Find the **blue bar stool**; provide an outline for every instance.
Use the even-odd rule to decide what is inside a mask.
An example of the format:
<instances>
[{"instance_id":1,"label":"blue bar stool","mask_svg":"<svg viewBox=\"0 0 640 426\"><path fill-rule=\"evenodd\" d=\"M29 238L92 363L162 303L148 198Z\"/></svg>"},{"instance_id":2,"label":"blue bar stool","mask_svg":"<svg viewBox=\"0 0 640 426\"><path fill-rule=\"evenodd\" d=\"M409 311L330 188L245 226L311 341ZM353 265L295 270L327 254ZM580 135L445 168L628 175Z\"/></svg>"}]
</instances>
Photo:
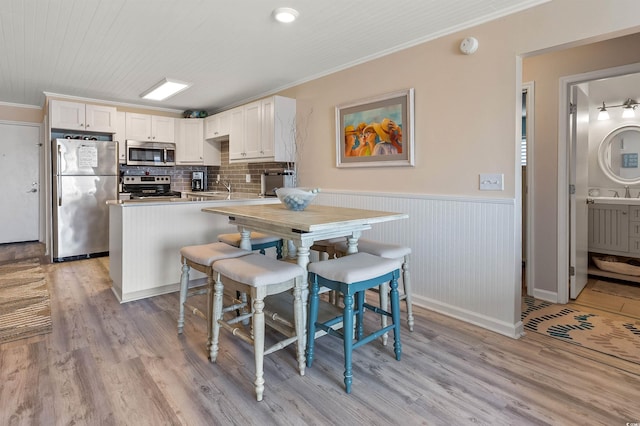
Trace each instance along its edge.
<instances>
[{"instance_id":1,"label":"blue bar stool","mask_svg":"<svg viewBox=\"0 0 640 426\"><path fill-rule=\"evenodd\" d=\"M265 254L265 250L272 247L276 247L277 259L281 259L283 250L283 242L281 238L258 232L250 232L251 248L252 252L258 250L260 254ZM218 235L218 241L223 242L239 249L241 241L241 233L230 233L228 234L222 234Z\"/></svg>"},{"instance_id":2,"label":"blue bar stool","mask_svg":"<svg viewBox=\"0 0 640 426\"><path fill-rule=\"evenodd\" d=\"M400 301L405 301L407 313L407 322L409 330L413 332L414 324L414 318L412 308L412 293L409 269L411 250L409 247L361 238L358 241L358 252L363 252L389 259L399 259L403 261L402 266L402 281L403 293L400 294ZM347 244L344 240L334 244L334 249L337 256L343 256L347 254ZM381 293L382 304L386 299L386 294ZM387 343L383 335L383 343Z\"/></svg>"},{"instance_id":3,"label":"blue bar stool","mask_svg":"<svg viewBox=\"0 0 640 426\"><path fill-rule=\"evenodd\" d=\"M345 366L344 381L347 393L351 393L352 377L352 353L354 349L372 341L391 330L394 332L394 349L396 360L401 360L400 313L398 283L402 261L398 259L386 259L366 253L356 253L345 257L308 264L309 280L311 285L309 315L309 323L307 353L307 366L311 367L313 361L315 337L317 328L344 341L344 362ZM343 314L324 322L318 322L319 294L320 285L343 294L344 302ZM365 302L364 294L366 290L374 288L390 281L391 312ZM365 308L383 316L391 317L392 324L364 336L363 317ZM331 328L339 322L343 323L342 331ZM354 315L356 320L354 334Z\"/></svg>"}]
</instances>

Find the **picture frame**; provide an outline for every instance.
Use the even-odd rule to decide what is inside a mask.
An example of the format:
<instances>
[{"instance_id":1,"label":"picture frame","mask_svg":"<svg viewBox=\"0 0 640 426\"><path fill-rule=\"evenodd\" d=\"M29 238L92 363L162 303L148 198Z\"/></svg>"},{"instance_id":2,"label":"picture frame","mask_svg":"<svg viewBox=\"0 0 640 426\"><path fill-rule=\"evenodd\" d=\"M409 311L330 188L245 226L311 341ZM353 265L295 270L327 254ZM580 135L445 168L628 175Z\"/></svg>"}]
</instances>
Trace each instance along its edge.
<instances>
[{"instance_id":1,"label":"picture frame","mask_svg":"<svg viewBox=\"0 0 640 426\"><path fill-rule=\"evenodd\" d=\"M336 128L336 166L340 168L355 167L377 167L414 166L414 89L410 88L336 106L335 110Z\"/></svg>"}]
</instances>

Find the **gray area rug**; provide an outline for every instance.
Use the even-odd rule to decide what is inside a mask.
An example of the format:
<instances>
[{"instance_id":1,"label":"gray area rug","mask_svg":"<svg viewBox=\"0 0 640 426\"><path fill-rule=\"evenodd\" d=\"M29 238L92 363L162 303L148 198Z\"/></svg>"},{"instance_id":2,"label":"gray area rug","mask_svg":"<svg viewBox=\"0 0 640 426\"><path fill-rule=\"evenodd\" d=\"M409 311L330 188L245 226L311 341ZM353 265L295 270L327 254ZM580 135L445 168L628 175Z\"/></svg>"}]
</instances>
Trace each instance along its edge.
<instances>
[{"instance_id":1,"label":"gray area rug","mask_svg":"<svg viewBox=\"0 0 640 426\"><path fill-rule=\"evenodd\" d=\"M0 343L12 341L50 332L52 328L50 297L44 272L37 260L27 260L8 264L0 265Z\"/></svg>"},{"instance_id":2,"label":"gray area rug","mask_svg":"<svg viewBox=\"0 0 640 426\"><path fill-rule=\"evenodd\" d=\"M607 294L636 300L640 300L640 285L634 285L630 284L628 285L609 282L597 280L591 289L594 291Z\"/></svg>"}]
</instances>

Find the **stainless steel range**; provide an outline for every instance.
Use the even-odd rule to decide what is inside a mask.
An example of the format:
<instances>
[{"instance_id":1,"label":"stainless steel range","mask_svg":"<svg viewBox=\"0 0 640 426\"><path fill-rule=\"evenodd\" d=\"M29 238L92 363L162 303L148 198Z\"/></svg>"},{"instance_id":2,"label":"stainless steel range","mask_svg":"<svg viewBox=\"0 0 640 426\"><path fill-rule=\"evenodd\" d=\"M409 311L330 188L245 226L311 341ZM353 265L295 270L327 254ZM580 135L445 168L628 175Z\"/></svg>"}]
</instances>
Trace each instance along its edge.
<instances>
[{"instance_id":1,"label":"stainless steel range","mask_svg":"<svg viewBox=\"0 0 640 426\"><path fill-rule=\"evenodd\" d=\"M171 177L167 175L156 176L150 175L143 176L124 176L122 179L122 189L124 194L129 194L129 199L151 199L158 200L180 198L182 193L171 190Z\"/></svg>"}]
</instances>

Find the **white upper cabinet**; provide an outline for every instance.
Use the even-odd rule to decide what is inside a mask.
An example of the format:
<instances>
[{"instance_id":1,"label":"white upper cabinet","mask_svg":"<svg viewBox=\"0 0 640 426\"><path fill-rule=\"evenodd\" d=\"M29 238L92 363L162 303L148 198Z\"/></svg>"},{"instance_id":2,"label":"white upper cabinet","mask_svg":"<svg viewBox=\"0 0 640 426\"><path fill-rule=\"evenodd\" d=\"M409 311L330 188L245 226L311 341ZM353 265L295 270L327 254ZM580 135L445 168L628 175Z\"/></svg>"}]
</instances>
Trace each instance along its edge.
<instances>
[{"instance_id":1,"label":"white upper cabinet","mask_svg":"<svg viewBox=\"0 0 640 426\"><path fill-rule=\"evenodd\" d=\"M197 119L176 119L176 164L181 165L198 165L217 166L221 165L220 143L216 141L204 139L204 131L205 123L203 119Z\"/></svg>"},{"instance_id":2,"label":"white upper cabinet","mask_svg":"<svg viewBox=\"0 0 640 426\"><path fill-rule=\"evenodd\" d=\"M171 117L159 116L126 112L126 139L142 141L169 142L175 142L175 119Z\"/></svg>"},{"instance_id":3,"label":"white upper cabinet","mask_svg":"<svg viewBox=\"0 0 640 426\"><path fill-rule=\"evenodd\" d=\"M203 164L203 147L204 139L203 128L204 128L202 119L176 119L177 128L176 145L176 164Z\"/></svg>"},{"instance_id":4,"label":"white upper cabinet","mask_svg":"<svg viewBox=\"0 0 640 426\"><path fill-rule=\"evenodd\" d=\"M261 162L265 161L286 162L295 162L295 140L296 100L279 96L262 99L231 110L230 115L229 158L230 162Z\"/></svg>"},{"instance_id":5,"label":"white upper cabinet","mask_svg":"<svg viewBox=\"0 0 640 426\"><path fill-rule=\"evenodd\" d=\"M205 139L210 139L225 138L229 136L230 130L230 111L226 111L208 117L204 119L204 127L205 125L204 135Z\"/></svg>"},{"instance_id":6,"label":"white upper cabinet","mask_svg":"<svg viewBox=\"0 0 640 426\"><path fill-rule=\"evenodd\" d=\"M113 140L118 141L118 153L119 163L123 164L126 163L126 138L125 134L126 124L126 113L121 111L117 111L117 117L116 124L117 122L116 131L113 136Z\"/></svg>"},{"instance_id":7,"label":"white upper cabinet","mask_svg":"<svg viewBox=\"0 0 640 426\"><path fill-rule=\"evenodd\" d=\"M50 113L51 127L55 129L62 129L78 131L87 131L105 133L116 133L117 129L117 109L113 107L55 100L51 100L49 105Z\"/></svg>"}]
</instances>

